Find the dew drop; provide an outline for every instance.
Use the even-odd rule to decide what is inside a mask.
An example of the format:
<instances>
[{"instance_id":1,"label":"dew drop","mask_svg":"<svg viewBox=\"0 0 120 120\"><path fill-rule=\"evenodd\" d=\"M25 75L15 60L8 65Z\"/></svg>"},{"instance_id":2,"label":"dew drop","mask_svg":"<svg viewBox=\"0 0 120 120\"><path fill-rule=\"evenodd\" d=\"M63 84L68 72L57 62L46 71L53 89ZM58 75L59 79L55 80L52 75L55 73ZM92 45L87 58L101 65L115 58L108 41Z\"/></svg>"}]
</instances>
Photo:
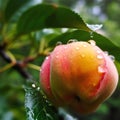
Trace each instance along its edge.
<instances>
[{"instance_id":1,"label":"dew drop","mask_svg":"<svg viewBox=\"0 0 120 120\"><path fill-rule=\"evenodd\" d=\"M62 28L61 30L63 33L68 31L68 28Z\"/></svg>"},{"instance_id":2,"label":"dew drop","mask_svg":"<svg viewBox=\"0 0 120 120\"><path fill-rule=\"evenodd\" d=\"M91 40L93 37L93 35L90 35Z\"/></svg>"},{"instance_id":3,"label":"dew drop","mask_svg":"<svg viewBox=\"0 0 120 120\"><path fill-rule=\"evenodd\" d=\"M50 103L48 102L50 101L46 100L45 99L46 103Z\"/></svg>"},{"instance_id":4,"label":"dew drop","mask_svg":"<svg viewBox=\"0 0 120 120\"><path fill-rule=\"evenodd\" d=\"M88 46L84 44L83 47L87 47Z\"/></svg>"},{"instance_id":5,"label":"dew drop","mask_svg":"<svg viewBox=\"0 0 120 120\"><path fill-rule=\"evenodd\" d=\"M76 47L76 50L79 50L79 47Z\"/></svg>"},{"instance_id":6,"label":"dew drop","mask_svg":"<svg viewBox=\"0 0 120 120\"><path fill-rule=\"evenodd\" d=\"M36 88L36 85L34 84L31 85L33 86L31 87Z\"/></svg>"},{"instance_id":7,"label":"dew drop","mask_svg":"<svg viewBox=\"0 0 120 120\"><path fill-rule=\"evenodd\" d=\"M37 87L38 92L40 89L40 87Z\"/></svg>"},{"instance_id":8,"label":"dew drop","mask_svg":"<svg viewBox=\"0 0 120 120\"><path fill-rule=\"evenodd\" d=\"M52 119L54 119L49 115L51 114L46 113L47 118Z\"/></svg>"},{"instance_id":9,"label":"dew drop","mask_svg":"<svg viewBox=\"0 0 120 120\"><path fill-rule=\"evenodd\" d=\"M114 62L115 61L115 57L113 55L109 55L110 59Z\"/></svg>"},{"instance_id":10,"label":"dew drop","mask_svg":"<svg viewBox=\"0 0 120 120\"><path fill-rule=\"evenodd\" d=\"M60 41L59 40L56 44L56 46L62 45L62 42Z\"/></svg>"},{"instance_id":11,"label":"dew drop","mask_svg":"<svg viewBox=\"0 0 120 120\"><path fill-rule=\"evenodd\" d=\"M97 53L100 54L102 52L99 50L97 50Z\"/></svg>"},{"instance_id":12,"label":"dew drop","mask_svg":"<svg viewBox=\"0 0 120 120\"><path fill-rule=\"evenodd\" d=\"M87 28L88 27L94 31L101 29L103 25L101 24L87 24Z\"/></svg>"},{"instance_id":13,"label":"dew drop","mask_svg":"<svg viewBox=\"0 0 120 120\"><path fill-rule=\"evenodd\" d=\"M109 54L108 51L104 51L104 52L107 56Z\"/></svg>"},{"instance_id":14,"label":"dew drop","mask_svg":"<svg viewBox=\"0 0 120 120\"><path fill-rule=\"evenodd\" d=\"M99 59L103 59L103 56L99 54L100 55L97 55L98 60Z\"/></svg>"},{"instance_id":15,"label":"dew drop","mask_svg":"<svg viewBox=\"0 0 120 120\"><path fill-rule=\"evenodd\" d=\"M92 40L93 36L93 32L90 32L90 37Z\"/></svg>"},{"instance_id":16,"label":"dew drop","mask_svg":"<svg viewBox=\"0 0 120 120\"><path fill-rule=\"evenodd\" d=\"M104 67L102 66L98 66L98 72L101 73L105 73L106 71Z\"/></svg>"},{"instance_id":17,"label":"dew drop","mask_svg":"<svg viewBox=\"0 0 120 120\"><path fill-rule=\"evenodd\" d=\"M95 44L97 43L93 40L89 40L88 42L93 46L97 45Z\"/></svg>"},{"instance_id":18,"label":"dew drop","mask_svg":"<svg viewBox=\"0 0 120 120\"><path fill-rule=\"evenodd\" d=\"M77 40L75 39L70 39L67 43L67 44L75 42L77 42Z\"/></svg>"},{"instance_id":19,"label":"dew drop","mask_svg":"<svg viewBox=\"0 0 120 120\"><path fill-rule=\"evenodd\" d=\"M64 46L64 49L68 48L66 47L68 46Z\"/></svg>"},{"instance_id":20,"label":"dew drop","mask_svg":"<svg viewBox=\"0 0 120 120\"><path fill-rule=\"evenodd\" d=\"M48 57L45 58L46 60L50 58Z\"/></svg>"}]
</instances>

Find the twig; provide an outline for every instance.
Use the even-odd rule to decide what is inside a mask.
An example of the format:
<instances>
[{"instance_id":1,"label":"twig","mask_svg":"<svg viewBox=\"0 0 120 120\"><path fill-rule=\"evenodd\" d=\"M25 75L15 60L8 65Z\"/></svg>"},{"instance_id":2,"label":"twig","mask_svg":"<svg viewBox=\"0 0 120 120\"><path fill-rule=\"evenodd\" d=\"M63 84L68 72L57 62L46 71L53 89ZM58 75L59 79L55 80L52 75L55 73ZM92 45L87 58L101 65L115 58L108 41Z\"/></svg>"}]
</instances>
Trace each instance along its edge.
<instances>
[{"instance_id":1,"label":"twig","mask_svg":"<svg viewBox=\"0 0 120 120\"><path fill-rule=\"evenodd\" d=\"M16 62L16 63L13 67L14 69L18 71L19 75L20 73L22 77L26 79L32 79L32 76L25 70L21 64L21 62L17 61ZM0 46L0 55L3 59L4 60L9 63L13 62L12 61L10 57L8 56L4 50L4 47L2 46Z\"/></svg>"}]
</instances>

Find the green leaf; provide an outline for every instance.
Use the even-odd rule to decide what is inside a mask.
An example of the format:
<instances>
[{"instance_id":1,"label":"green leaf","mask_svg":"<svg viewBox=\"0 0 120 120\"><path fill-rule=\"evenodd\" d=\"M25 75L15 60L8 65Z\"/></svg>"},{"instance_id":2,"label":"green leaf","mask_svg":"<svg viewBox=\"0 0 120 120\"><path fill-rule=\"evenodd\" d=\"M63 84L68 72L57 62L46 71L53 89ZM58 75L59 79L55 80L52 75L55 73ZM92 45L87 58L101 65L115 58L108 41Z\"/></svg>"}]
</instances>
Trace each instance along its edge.
<instances>
[{"instance_id":1,"label":"green leaf","mask_svg":"<svg viewBox=\"0 0 120 120\"><path fill-rule=\"evenodd\" d=\"M33 31L38 30L45 28L75 28L82 29L87 31L91 31L86 25L80 16L74 12L67 8L59 6L57 6L49 4L40 4L33 7L32 7L25 12L23 13L18 22L17 26L17 30L18 34L23 34L28 33Z\"/></svg>"},{"instance_id":2,"label":"green leaf","mask_svg":"<svg viewBox=\"0 0 120 120\"><path fill-rule=\"evenodd\" d=\"M4 11L6 5L8 1L9 0L0 0L0 12Z\"/></svg>"},{"instance_id":3,"label":"green leaf","mask_svg":"<svg viewBox=\"0 0 120 120\"><path fill-rule=\"evenodd\" d=\"M18 10L25 4L31 0L9 0L6 6L5 13L5 20L7 21L13 16L16 11L17 13L17 9Z\"/></svg>"},{"instance_id":4,"label":"green leaf","mask_svg":"<svg viewBox=\"0 0 120 120\"><path fill-rule=\"evenodd\" d=\"M79 41L90 41L88 40L93 39L96 43L96 45L100 47L102 50L107 51L112 55L116 57L115 58L120 62L120 56L118 56L119 52L120 52L120 48L116 46L116 45L112 43L112 41L105 37L95 32L93 32L93 33L81 30L74 30L76 31L68 32L67 32L54 38L55 39L50 40L49 45L49 46L54 47L58 41L62 42L64 44L65 42L65 44L71 39L77 39Z\"/></svg>"},{"instance_id":5,"label":"green leaf","mask_svg":"<svg viewBox=\"0 0 120 120\"><path fill-rule=\"evenodd\" d=\"M37 89L38 88L32 87L25 87L25 106L27 114L27 120L58 120L57 113L56 114L54 107L44 98L46 97L42 95Z\"/></svg>"},{"instance_id":6,"label":"green leaf","mask_svg":"<svg viewBox=\"0 0 120 120\"><path fill-rule=\"evenodd\" d=\"M120 73L120 61L118 62L119 61L115 61L115 64L117 68L119 75Z\"/></svg>"}]
</instances>

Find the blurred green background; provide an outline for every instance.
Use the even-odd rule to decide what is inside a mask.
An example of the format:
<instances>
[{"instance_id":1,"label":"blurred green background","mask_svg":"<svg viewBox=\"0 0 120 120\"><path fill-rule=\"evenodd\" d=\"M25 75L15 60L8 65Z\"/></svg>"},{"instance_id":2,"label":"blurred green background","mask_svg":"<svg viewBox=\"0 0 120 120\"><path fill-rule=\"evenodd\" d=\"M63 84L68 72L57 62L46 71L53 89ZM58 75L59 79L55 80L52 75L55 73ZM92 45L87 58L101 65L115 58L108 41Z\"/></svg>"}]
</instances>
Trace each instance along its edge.
<instances>
[{"instance_id":1,"label":"blurred green background","mask_svg":"<svg viewBox=\"0 0 120 120\"><path fill-rule=\"evenodd\" d=\"M2 12L3 12L7 2L9 2L9 0L0 0L0 45L4 44L3 43L3 37L5 42L9 39L14 35L15 31L15 26L18 19L22 12L34 5L45 2L46 3L54 3L68 7L79 14L83 18L86 23L91 24L101 24L103 25L102 29L99 30L100 33L106 36L111 39L114 44L119 47L120 47L120 0L25 0L26 4L19 9L17 9L17 5L18 4L14 4L14 0L12 0L13 7L15 7L16 8L16 12L15 12L13 17L6 23L4 23L4 20L2 16ZM12 69L10 64L6 66L7 62L0 56L0 69L2 69L5 65L6 67L2 70L0 72L0 120L25 120L26 118L26 114L24 106L24 100L25 92L23 88L23 86L26 82L26 80L14 69ZM19 43L16 39L13 44L12 39L9 43L7 50L11 50L12 54L8 52L6 53L9 55L14 59L14 55L17 60L24 59L24 56L28 56L29 54L33 56L36 52L36 48L40 47L39 46L40 39L43 36L50 34L52 29L44 29L46 30L39 31L32 33L27 36L24 36L20 38L20 42ZM119 84L114 94L105 102L104 102L94 114L86 116L82 116L81 115L80 120L120 120L120 86ZM36 66L34 66L28 65L29 69L27 69L36 81L37 83L39 80L39 71L31 69L32 68ZM38 65L39 67L42 63L45 56L45 54L41 55L41 57L34 60L32 63ZM120 61L115 61L116 65L120 74ZM61 29L55 29L52 31L56 34L60 34L61 33ZM7 13L7 18L10 18L9 13ZM28 42L27 39L31 39L31 42ZM43 48L44 49L49 51L49 49ZM49 36L47 37L53 37L51 36L53 35ZM45 44L44 42L40 44ZM120 54L117 55L120 56ZM35 39L36 41L33 40Z\"/></svg>"}]
</instances>

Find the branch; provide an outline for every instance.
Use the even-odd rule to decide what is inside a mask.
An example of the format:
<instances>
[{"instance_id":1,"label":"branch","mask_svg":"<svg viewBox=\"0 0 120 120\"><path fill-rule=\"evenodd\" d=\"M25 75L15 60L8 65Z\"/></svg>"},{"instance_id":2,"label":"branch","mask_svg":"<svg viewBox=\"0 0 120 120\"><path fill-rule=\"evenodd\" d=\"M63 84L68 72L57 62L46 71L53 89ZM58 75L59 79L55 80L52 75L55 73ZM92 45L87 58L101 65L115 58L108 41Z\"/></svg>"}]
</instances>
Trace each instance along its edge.
<instances>
[{"instance_id":1,"label":"branch","mask_svg":"<svg viewBox=\"0 0 120 120\"><path fill-rule=\"evenodd\" d=\"M30 79L33 77L24 69L23 68L23 67L21 63L22 62L17 61L13 67L13 69L17 70L20 75L24 78L26 79ZM4 60L8 63L11 63L12 61L10 57L5 53L4 48L3 46L0 46L0 55L3 59Z\"/></svg>"}]
</instances>

